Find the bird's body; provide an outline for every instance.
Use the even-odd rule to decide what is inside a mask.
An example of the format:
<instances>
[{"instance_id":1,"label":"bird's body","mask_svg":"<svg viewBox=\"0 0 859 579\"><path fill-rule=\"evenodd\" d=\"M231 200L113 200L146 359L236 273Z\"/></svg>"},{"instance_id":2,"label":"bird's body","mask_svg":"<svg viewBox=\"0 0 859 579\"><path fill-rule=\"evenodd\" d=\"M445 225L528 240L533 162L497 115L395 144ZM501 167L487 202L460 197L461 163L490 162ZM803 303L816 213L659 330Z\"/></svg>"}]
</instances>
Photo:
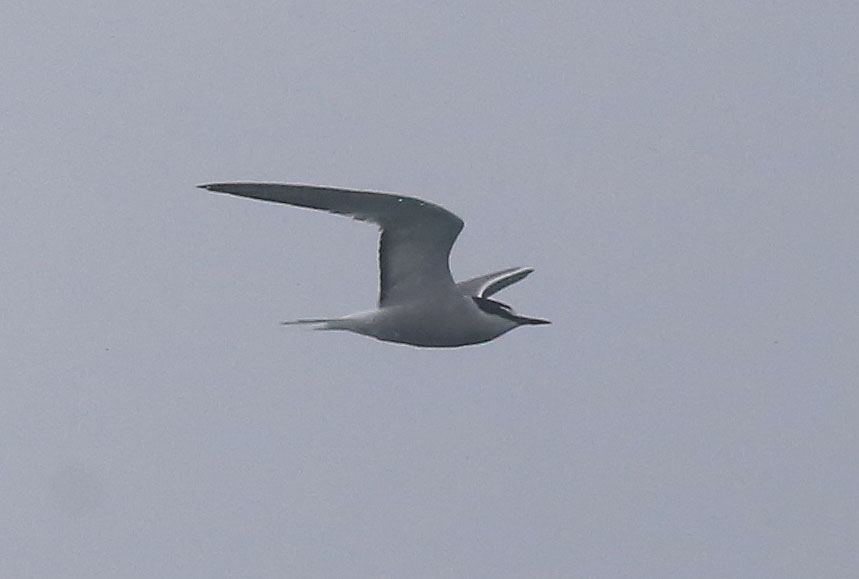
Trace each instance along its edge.
<instances>
[{"instance_id":1,"label":"bird's body","mask_svg":"<svg viewBox=\"0 0 859 579\"><path fill-rule=\"evenodd\" d=\"M470 299L460 297L454 300L430 300L384 307L374 311L350 315L344 318L324 322L321 327L325 329L343 329L374 337L381 340L427 347L443 346L452 347L486 342L516 327L517 323L482 312Z\"/></svg>"},{"instance_id":2,"label":"bird's body","mask_svg":"<svg viewBox=\"0 0 859 579\"><path fill-rule=\"evenodd\" d=\"M379 309L373 311L335 318L297 320L286 324L316 324L318 329L345 330L374 337L380 340L426 347L453 347L486 342L520 325L547 324L546 320L518 316L505 304L489 299L490 295L527 276L533 270L526 268L512 268L457 283L451 277L448 264L449 251L463 226L462 220L445 209L419 199L398 195L311 186L261 183L219 183L199 186L203 189L331 212L378 224L381 229L379 253L380 271Z\"/></svg>"}]
</instances>

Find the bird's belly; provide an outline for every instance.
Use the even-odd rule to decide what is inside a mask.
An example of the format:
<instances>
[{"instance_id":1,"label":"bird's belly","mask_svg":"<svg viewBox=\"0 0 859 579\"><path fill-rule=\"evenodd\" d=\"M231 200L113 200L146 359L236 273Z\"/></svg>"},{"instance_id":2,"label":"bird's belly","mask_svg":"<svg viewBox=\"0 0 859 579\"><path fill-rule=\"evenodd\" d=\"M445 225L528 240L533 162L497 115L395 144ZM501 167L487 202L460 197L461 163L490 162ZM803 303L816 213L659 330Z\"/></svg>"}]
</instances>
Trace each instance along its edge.
<instances>
[{"instance_id":1,"label":"bird's belly","mask_svg":"<svg viewBox=\"0 0 859 579\"><path fill-rule=\"evenodd\" d=\"M381 340L403 343L426 347L452 347L486 342L512 329L515 325L503 319L487 315L481 312L469 302L462 300L451 303L443 303L413 304L384 308L376 312L374 319L374 331L370 334Z\"/></svg>"}]
</instances>

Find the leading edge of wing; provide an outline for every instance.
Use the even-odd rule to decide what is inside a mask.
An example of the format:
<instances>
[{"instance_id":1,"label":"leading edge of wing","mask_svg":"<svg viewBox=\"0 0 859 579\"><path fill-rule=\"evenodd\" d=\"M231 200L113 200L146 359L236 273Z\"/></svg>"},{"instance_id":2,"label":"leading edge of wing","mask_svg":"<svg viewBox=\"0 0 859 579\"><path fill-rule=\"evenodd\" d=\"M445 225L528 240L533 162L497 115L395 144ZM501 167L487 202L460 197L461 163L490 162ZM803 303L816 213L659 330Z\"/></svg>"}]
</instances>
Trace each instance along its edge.
<instances>
[{"instance_id":1,"label":"leading edge of wing","mask_svg":"<svg viewBox=\"0 0 859 579\"><path fill-rule=\"evenodd\" d=\"M298 184L261 183L255 182L229 182L197 185L201 189L265 201L281 203L349 216L359 220L373 222L384 228L393 227L400 223L421 220L434 221L443 227L447 234L455 238L464 225L462 219L442 207L420 199L397 194Z\"/></svg>"}]
</instances>

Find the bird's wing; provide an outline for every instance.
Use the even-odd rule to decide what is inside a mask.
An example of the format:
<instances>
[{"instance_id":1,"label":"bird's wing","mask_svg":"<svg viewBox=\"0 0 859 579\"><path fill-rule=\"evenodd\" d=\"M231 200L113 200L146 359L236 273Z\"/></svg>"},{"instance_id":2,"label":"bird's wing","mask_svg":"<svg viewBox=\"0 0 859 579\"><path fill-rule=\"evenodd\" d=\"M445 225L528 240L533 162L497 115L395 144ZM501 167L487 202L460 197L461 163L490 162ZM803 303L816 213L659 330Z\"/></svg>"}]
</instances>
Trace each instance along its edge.
<instances>
[{"instance_id":1,"label":"bird's wing","mask_svg":"<svg viewBox=\"0 0 859 579\"><path fill-rule=\"evenodd\" d=\"M457 283L459 290L465 295L481 297L486 298L498 292L508 286L521 280L534 271L532 268L510 268L470 279Z\"/></svg>"},{"instance_id":2,"label":"bird's wing","mask_svg":"<svg viewBox=\"0 0 859 579\"><path fill-rule=\"evenodd\" d=\"M441 207L419 199L400 195L303 185L260 183L217 183L198 186L207 190L325 211L379 224L381 231L379 251L380 279L379 305L384 306L407 302L413 299L439 292L447 292L456 289L449 270L449 254L453 244L464 224L460 218Z\"/></svg>"}]
</instances>

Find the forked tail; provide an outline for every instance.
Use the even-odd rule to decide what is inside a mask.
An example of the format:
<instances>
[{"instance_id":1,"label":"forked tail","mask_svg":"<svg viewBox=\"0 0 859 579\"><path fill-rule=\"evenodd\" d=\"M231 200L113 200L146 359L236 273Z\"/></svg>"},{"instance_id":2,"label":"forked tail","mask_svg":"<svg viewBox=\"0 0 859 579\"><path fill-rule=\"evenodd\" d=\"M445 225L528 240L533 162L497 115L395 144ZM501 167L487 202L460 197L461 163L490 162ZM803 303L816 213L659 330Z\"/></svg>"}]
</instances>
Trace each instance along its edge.
<instances>
[{"instance_id":1,"label":"forked tail","mask_svg":"<svg viewBox=\"0 0 859 579\"><path fill-rule=\"evenodd\" d=\"M300 319L296 320L284 321L280 322L281 325L294 325L317 324L321 324L336 321L336 319L319 318L317 319Z\"/></svg>"},{"instance_id":2,"label":"forked tail","mask_svg":"<svg viewBox=\"0 0 859 579\"><path fill-rule=\"evenodd\" d=\"M342 318L314 318L312 319L301 319L281 322L281 325L314 325L314 330L341 330L350 329L350 325L349 321Z\"/></svg>"}]
</instances>

